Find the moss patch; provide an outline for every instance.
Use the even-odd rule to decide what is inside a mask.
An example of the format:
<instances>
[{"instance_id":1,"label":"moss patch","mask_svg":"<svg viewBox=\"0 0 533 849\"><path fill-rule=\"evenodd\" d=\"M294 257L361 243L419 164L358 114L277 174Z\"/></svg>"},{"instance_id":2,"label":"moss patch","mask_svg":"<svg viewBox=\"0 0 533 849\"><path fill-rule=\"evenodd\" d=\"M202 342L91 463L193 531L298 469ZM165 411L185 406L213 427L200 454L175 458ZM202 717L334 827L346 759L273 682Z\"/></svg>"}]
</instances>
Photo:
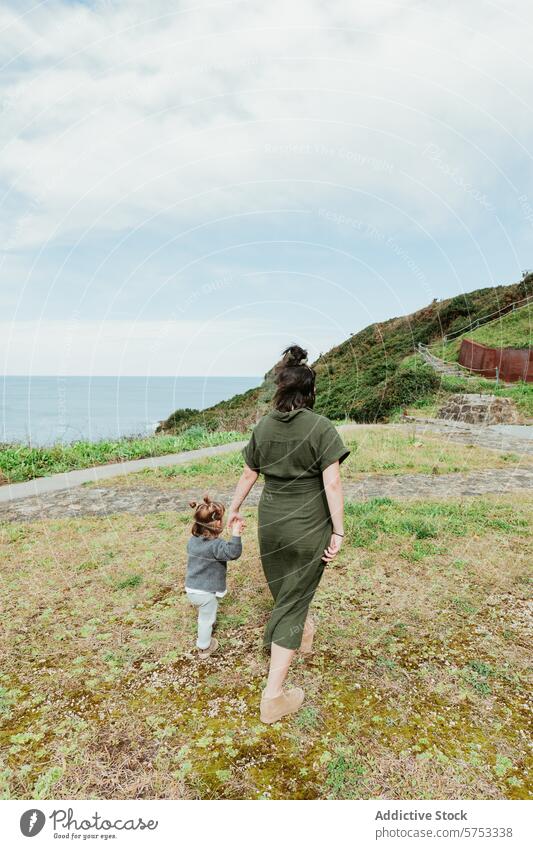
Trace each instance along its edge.
<instances>
[{"instance_id":1,"label":"moss patch","mask_svg":"<svg viewBox=\"0 0 533 849\"><path fill-rule=\"evenodd\" d=\"M463 501L402 503L384 499L348 506L346 543L334 566L328 567L313 606L318 624L315 653L308 659L297 658L290 680L306 689L305 711L270 728L259 722L258 703L267 665L260 643L271 602L259 563L255 532L256 511L249 509L243 559L229 566L229 593L220 606L217 634L222 653L201 664L194 655L195 615L182 592L188 517L177 514L115 517L0 526L0 552L2 559L2 640L7 649L0 681L0 788L4 798L530 798L528 736L529 617L532 495L513 495Z\"/></svg>"}]
</instances>

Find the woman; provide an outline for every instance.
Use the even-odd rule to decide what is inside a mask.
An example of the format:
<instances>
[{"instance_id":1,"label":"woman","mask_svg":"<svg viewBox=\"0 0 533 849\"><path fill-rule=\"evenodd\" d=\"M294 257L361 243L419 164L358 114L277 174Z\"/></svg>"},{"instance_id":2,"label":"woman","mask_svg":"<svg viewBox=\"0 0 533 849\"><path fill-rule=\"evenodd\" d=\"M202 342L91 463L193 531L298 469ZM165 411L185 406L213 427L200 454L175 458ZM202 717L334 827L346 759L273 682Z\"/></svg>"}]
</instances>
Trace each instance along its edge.
<instances>
[{"instance_id":1,"label":"woman","mask_svg":"<svg viewBox=\"0 0 533 849\"><path fill-rule=\"evenodd\" d=\"M245 465L229 510L228 525L241 518L238 510L261 472L265 477L265 486L259 503L258 528L261 561L275 604L265 631L264 642L271 654L268 680L261 699L261 721L271 723L300 709L304 698L304 692L299 687L284 692L283 685L296 650L306 653L311 651L315 627L308 610L326 564L334 559L340 549L343 536L343 498L339 466L349 453L331 422L312 411L315 399L315 372L306 364L307 352L294 344L283 352L283 358L276 368L275 380L277 388L273 401L273 409L256 424L249 443L243 450Z\"/></svg>"}]
</instances>

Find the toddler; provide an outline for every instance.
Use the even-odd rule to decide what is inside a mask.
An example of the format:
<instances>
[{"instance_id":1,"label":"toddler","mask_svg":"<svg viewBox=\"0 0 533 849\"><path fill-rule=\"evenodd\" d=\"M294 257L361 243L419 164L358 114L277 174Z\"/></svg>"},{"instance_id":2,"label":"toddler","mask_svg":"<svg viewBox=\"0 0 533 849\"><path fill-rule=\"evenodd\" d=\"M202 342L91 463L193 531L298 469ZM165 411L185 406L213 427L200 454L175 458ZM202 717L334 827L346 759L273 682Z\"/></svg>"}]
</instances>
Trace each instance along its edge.
<instances>
[{"instance_id":1,"label":"toddler","mask_svg":"<svg viewBox=\"0 0 533 849\"><path fill-rule=\"evenodd\" d=\"M194 520L187 548L188 556L185 591L190 602L198 608L198 633L196 645L200 659L208 658L218 647L218 641L211 636L216 619L218 599L226 595L226 583L227 561L238 559L242 553L241 534L244 527L242 520L234 520L231 540L218 539L223 529L224 504L210 500L206 493L202 502L191 501L190 505L194 510Z\"/></svg>"}]
</instances>

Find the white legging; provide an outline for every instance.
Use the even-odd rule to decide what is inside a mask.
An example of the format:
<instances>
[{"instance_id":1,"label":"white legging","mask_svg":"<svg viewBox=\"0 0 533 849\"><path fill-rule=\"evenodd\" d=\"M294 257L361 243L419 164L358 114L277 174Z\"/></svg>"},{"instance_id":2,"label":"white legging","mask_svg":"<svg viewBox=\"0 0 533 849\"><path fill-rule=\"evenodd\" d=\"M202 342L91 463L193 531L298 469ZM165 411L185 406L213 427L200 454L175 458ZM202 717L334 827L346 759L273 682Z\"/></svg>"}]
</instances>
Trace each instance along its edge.
<instances>
[{"instance_id":1,"label":"white legging","mask_svg":"<svg viewBox=\"0 0 533 849\"><path fill-rule=\"evenodd\" d=\"M209 648L211 641L212 629L216 619L218 600L217 596L213 593L200 593L187 591L187 597L192 604L198 607L198 629L197 648L203 650Z\"/></svg>"}]
</instances>

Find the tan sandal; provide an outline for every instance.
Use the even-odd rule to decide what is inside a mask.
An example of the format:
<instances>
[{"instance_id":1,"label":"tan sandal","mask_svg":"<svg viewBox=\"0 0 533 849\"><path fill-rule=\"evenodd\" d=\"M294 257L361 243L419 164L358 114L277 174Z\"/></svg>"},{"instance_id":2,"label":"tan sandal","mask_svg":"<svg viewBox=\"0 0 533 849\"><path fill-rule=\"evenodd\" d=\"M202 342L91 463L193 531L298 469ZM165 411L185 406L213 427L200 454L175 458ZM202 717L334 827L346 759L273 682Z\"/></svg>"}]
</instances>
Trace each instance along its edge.
<instances>
[{"instance_id":1,"label":"tan sandal","mask_svg":"<svg viewBox=\"0 0 533 849\"><path fill-rule=\"evenodd\" d=\"M206 649L198 649L198 655L199 659L206 659L212 655L218 649L219 643L217 639L212 637L209 647Z\"/></svg>"},{"instance_id":2,"label":"tan sandal","mask_svg":"<svg viewBox=\"0 0 533 849\"><path fill-rule=\"evenodd\" d=\"M316 630L316 626L313 619L308 614L304 628L303 634L299 651L302 654L307 655L313 653L313 643Z\"/></svg>"},{"instance_id":3,"label":"tan sandal","mask_svg":"<svg viewBox=\"0 0 533 849\"><path fill-rule=\"evenodd\" d=\"M284 690L278 697L272 698L266 698L262 695L260 706L260 717L261 721L267 724L275 723L285 716L297 712L300 708L304 700L304 691L300 688L294 688L286 692Z\"/></svg>"}]
</instances>

